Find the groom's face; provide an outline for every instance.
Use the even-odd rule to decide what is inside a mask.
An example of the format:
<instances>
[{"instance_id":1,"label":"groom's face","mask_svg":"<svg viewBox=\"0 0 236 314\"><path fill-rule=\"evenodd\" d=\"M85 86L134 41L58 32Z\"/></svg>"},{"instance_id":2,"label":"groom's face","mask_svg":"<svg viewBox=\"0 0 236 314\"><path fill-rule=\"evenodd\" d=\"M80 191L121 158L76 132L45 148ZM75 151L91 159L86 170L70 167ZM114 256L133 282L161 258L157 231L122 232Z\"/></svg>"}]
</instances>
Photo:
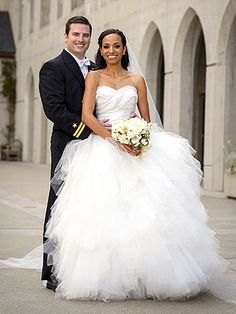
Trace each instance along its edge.
<instances>
[{"instance_id":1,"label":"groom's face","mask_svg":"<svg viewBox=\"0 0 236 314\"><path fill-rule=\"evenodd\" d=\"M67 36L66 32L64 35L66 46L69 51L80 59L83 59L87 50L88 50L90 43L90 38L91 40L89 25L88 25L76 23L70 25L70 30Z\"/></svg>"}]
</instances>

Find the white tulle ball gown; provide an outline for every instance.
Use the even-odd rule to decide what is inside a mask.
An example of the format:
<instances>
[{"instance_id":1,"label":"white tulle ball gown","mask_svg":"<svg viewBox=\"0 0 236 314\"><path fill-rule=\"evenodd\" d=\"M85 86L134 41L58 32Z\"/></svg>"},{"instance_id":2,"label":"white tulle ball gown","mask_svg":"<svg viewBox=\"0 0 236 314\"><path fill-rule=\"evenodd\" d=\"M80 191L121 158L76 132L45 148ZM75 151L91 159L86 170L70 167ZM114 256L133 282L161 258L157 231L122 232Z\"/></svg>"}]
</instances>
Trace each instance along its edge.
<instances>
[{"instance_id":1,"label":"white tulle ball gown","mask_svg":"<svg viewBox=\"0 0 236 314\"><path fill-rule=\"evenodd\" d=\"M48 263L53 265L53 271L59 283L57 293L68 299L83 299L112 300L152 298L160 300L195 296L201 291L207 291L212 279L225 270L225 262L217 255L217 243L213 231L207 227L207 214L200 200L200 183L202 176L198 161L192 156L193 150L185 138L156 129L152 133L152 148L143 156L133 157L97 135L91 134L87 140L71 142L66 148L53 181L64 180L58 191L58 197L52 209L52 215L47 227L46 234L48 241L45 247L48 253ZM135 109L137 101L137 90L132 86L125 86L117 90L106 86L99 86L96 95L96 114L99 119L108 118L113 121L129 116Z\"/></svg>"}]
</instances>

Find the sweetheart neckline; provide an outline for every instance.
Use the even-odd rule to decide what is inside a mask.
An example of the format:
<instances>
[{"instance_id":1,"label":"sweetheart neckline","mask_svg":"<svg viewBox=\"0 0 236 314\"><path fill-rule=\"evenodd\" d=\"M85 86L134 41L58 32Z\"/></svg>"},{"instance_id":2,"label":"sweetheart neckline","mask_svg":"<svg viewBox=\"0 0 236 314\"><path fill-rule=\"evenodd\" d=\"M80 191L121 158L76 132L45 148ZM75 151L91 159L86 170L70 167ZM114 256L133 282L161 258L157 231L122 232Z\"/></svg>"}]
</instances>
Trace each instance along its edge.
<instances>
[{"instance_id":1,"label":"sweetheart neckline","mask_svg":"<svg viewBox=\"0 0 236 314\"><path fill-rule=\"evenodd\" d=\"M101 87L107 87L115 91L118 91L124 88L131 87L135 89L137 92L137 88L135 86L131 85L125 85L117 89L107 85L99 85L97 88L97 89Z\"/></svg>"}]
</instances>

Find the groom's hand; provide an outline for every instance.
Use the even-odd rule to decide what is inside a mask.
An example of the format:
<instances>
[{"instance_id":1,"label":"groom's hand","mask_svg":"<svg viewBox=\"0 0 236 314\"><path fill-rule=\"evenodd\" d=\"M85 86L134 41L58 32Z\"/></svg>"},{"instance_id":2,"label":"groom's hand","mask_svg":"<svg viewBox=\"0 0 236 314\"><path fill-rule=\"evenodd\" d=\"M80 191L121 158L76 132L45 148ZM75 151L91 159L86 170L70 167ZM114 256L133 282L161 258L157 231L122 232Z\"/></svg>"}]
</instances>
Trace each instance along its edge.
<instances>
[{"instance_id":1,"label":"groom's hand","mask_svg":"<svg viewBox=\"0 0 236 314\"><path fill-rule=\"evenodd\" d=\"M110 120L108 119L100 119L102 120L98 120L100 124L108 130L111 131L112 129L112 124L108 122Z\"/></svg>"}]
</instances>

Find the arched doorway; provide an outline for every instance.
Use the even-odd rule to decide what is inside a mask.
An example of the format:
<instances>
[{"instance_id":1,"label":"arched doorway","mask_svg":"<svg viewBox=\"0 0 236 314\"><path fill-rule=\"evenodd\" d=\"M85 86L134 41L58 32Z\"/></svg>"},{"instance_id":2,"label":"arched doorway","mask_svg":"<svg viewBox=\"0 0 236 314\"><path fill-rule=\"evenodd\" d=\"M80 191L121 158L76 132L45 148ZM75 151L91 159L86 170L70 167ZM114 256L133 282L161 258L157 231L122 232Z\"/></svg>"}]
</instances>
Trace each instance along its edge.
<instances>
[{"instance_id":1,"label":"arched doorway","mask_svg":"<svg viewBox=\"0 0 236 314\"><path fill-rule=\"evenodd\" d=\"M204 36L198 16L195 14L190 24L186 35L183 39L183 47L180 68L180 106L179 127L179 131L181 135L189 139L190 142L196 151L196 157L200 162L203 169L204 155L204 146L205 102L206 70L206 56Z\"/></svg>"},{"instance_id":2,"label":"arched doorway","mask_svg":"<svg viewBox=\"0 0 236 314\"><path fill-rule=\"evenodd\" d=\"M157 109L159 113L162 122L163 124L164 114L164 80L165 74L164 55L163 47L161 44L161 49L159 55L158 65L157 70L157 77L156 88L157 86L156 95L156 99Z\"/></svg>"},{"instance_id":3,"label":"arched doorway","mask_svg":"<svg viewBox=\"0 0 236 314\"><path fill-rule=\"evenodd\" d=\"M236 95L236 79L235 75L236 71L236 49L235 45L236 39L236 0L230 0L223 15L219 31L217 43L217 62L215 74L215 84L216 86L215 91L214 106L215 126L213 138L213 164L211 177L215 179L211 181L215 190L220 191L224 190L225 154L224 146L228 140L235 142L236 140L236 131L235 127L236 115L235 101Z\"/></svg>"},{"instance_id":4,"label":"arched doorway","mask_svg":"<svg viewBox=\"0 0 236 314\"><path fill-rule=\"evenodd\" d=\"M153 21L149 26L144 36L143 47L148 47L145 53L142 49L142 57L145 61L145 75L147 83L153 98L162 121L163 123L164 107L164 75L165 71L164 58L164 53L162 41L161 36L159 30Z\"/></svg>"},{"instance_id":5,"label":"arched doorway","mask_svg":"<svg viewBox=\"0 0 236 314\"><path fill-rule=\"evenodd\" d=\"M193 114L192 137L192 144L196 151L195 157L201 162L201 165L203 165L204 151L204 134L205 112L205 98L206 76L206 54L205 50L204 37L202 31L201 31L197 45L196 50L194 66L194 82L193 87L194 85L193 98Z\"/></svg>"},{"instance_id":6,"label":"arched doorway","mask_svg":"<svg viewBox=\"0 0 236 314\"><path fill-rule=\"evenodd\" d=\"M225 68L226 72L225 81L225 142L229 140L236 143L236 126L235 128L236 120L236 107L235 103L236 97L236 46L236 16L235 16L229 33L229 37L226 49L226 53Z\"/></svg>"}]
</instances>

